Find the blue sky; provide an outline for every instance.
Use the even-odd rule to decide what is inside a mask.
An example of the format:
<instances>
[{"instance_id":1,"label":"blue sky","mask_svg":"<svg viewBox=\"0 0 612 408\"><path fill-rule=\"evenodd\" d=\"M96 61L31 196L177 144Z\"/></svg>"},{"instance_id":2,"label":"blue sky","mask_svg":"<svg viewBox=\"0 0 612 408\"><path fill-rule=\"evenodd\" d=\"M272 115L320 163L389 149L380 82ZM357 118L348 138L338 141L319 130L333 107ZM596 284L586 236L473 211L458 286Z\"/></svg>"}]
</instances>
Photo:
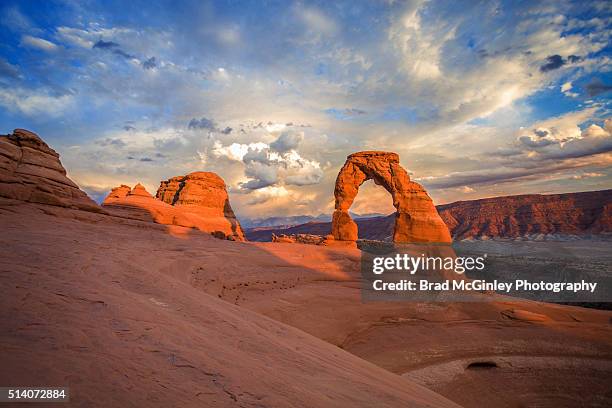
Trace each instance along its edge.
<instances>
[{"instance_id":1,"label":"blue sky","mask_svg":"<svg viewBox=\"0 0 612 408\"><path fill-rule=\"evenodd\" d=\"M399 152L402 163L439 203L505 194L546 193L612 188L611 54L612 12L610 2L503 2L351 1L341 2L239 1L214 2L104 1L3 1L0 10L0 116L4 134L19 127L36 131L59 152L70 177L97 199L115 185L141 182L154 192L160 180L198 170L215 171L227 181L234 209L243 216L329 213L333 207L333 180L348 154L361 150L387 150ZM353 207L354 212L390 212L391 198L369 182Z\"/></svg>"}]
</instances>

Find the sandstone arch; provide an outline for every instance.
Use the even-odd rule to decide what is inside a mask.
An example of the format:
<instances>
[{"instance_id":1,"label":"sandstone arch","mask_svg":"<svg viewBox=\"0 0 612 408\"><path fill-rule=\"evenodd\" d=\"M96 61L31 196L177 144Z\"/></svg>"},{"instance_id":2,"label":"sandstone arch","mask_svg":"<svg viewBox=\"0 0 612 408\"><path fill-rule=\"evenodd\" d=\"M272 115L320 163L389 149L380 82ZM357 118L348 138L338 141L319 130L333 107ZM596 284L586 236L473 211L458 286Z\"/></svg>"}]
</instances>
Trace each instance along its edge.
<instances>
[{"instance_id":1,"label":"sandstone arch","mask_svg":"<svg viewBox=\"0 0 612 408\"><path fill-rule=\"evenodd\" d=\"M356 224L349 215L349 210L358 192L360 186L366 181L371 179L377 184L382 186L391 194L396 212L393 242L428 242L451 243L451 237L447 227L440 217L431 199L425 190L420 184L410 181L409 176L399 163L399 155L391 152L373 151L364 151L349 155L344 165L337 176L334 193L335 199L335 209L332 221L332 234L336 240L345 241L355 241L358 236L358 229Z\"/></svg>"}]
</instances>

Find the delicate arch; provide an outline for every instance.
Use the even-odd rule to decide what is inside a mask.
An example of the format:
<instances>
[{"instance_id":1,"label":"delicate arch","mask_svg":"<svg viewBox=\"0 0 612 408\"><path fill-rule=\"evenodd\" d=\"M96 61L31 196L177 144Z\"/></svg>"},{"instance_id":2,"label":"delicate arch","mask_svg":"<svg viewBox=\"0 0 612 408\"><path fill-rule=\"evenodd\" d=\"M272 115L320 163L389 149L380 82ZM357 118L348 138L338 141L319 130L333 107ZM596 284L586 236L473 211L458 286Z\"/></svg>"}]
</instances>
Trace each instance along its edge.
<instances>
[{"instance_id":1,"label":"delicate arch","mask_svg":"<svg viewBox=\"0 0 612 408\"><path fill-rule=\"evenodd\" d=\"M357 241L358 233L357 225L350 216L349 210L358 192L360 186L366 181L371 179L377 184L382 186L391 194L396 213L393 242L434 242L447 243L451 242L449 230L440 217L431 199L420 184L410 181L409 176L399 163L399 157L396 153L376 151L365 151L356 153L350 155L337 176L334 193L335 199L335 209L332 220L332 234L336 240L347 241Z\"/></svg>"}]
</instances>

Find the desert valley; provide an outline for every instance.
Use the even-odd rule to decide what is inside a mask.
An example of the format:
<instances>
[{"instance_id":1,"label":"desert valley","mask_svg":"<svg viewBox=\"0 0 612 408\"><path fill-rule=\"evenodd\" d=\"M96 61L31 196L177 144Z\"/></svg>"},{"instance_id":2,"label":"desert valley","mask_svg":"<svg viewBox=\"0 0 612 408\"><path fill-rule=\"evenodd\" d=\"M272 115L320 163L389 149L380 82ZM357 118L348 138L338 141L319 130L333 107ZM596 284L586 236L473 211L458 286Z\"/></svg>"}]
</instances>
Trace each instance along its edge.
<instances>
[{"instance_id":1,"label":"desert valley","mask_svg":"<svg viewBox=\"0 0 612 408\"><path fill-rule=\"evenodd\" d=\"M100 207L68 178L57 153L33 132L18 130L0 138L0 220L2 230L0 342L3 346L0 383L9 386L44 384L70 387L70 405L85 406L371 407L608 406L612 403L610 380L612 372L612 313L605 310L523 300L491 294L486 302L462 303L360 302L360 251L350 240L358 239L349 219L316 245L296 242L255 242L248 240L232 210L223 180L214 173L198 172L162 181L155 197L139 185L114 188ZM374 177L391 189L399 212L415 218L423 230L412 229L410 240L451 240L444 219L456 240L476 229L490 236L501 229L474 223L466 227L471 205L462 203L438 209L440 218L426 192L399 170L393 156L390 161L360 162L349 173L362 179ZM507 227L509 231L548 233L599 234L602 240L575 241L593 247L592 256L610 272L610 252L604 233L610 233L610 191L594 193L598 199L534 197L530 205L541 210L538 217L557 227L522 228L525 210L515 212L518 222ZM476 240L492 253L503 252L503 241ZM335 192L341 203L353 184L339 182ZM571 228L546 219L550 207L561 216ZM385 179L385 168L395 168L392 179ZM504 212L526 205L504 206ZM430 224L440 231L434 237Z\"/></svg>"}]
</instances>

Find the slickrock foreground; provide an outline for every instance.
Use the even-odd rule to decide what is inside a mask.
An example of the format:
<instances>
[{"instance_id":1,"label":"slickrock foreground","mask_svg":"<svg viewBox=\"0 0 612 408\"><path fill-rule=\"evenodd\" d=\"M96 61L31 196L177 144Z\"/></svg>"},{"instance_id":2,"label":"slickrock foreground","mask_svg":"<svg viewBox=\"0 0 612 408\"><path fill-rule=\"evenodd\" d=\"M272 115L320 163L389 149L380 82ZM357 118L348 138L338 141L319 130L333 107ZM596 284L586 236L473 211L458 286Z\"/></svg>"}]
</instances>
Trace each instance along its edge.
<instances>
[{"instance_id":1,"label":"slickrock foreground","mask_svg":"<svg viewBox=\"0 0 612 408\"><path fill-rule=\"evenodd\" d=\"M391 194L396 211L393 238L393 242L416 242L451 243L451 238L448 229L438 214L432 200L420 184L410 181L409 176L399 163L399 156L395 153L375 151L365 151L349 155L336 180L334 193L335 199L335 209L332 219L332 233L335 239L341 241L355 241L358 237L358 230L357 225L350 216L349 210L358 192L359 187L366 181L372 179L377 184L382 186Z\"/></svg>"},{"instance_id":2,"label":"slickrock foreground","mask_svg":"<svg viewBox=\"0 0 612 408\"><path fill-rule=\"evenodd\" d=\"M71 406L98 407L202 407L347 407L458 407L442 396L290 326L225 301L221 295L209 295L199 287L199 269L192 270L192 258L204 268L211 268L207 276L222 283L225 270L247 271L253 263L262 265L277 258L248 244L222 241L194 229L110 215L92 203L66 176L56 154L34 134L17 130L11 137L1 137L0 235L0 330L0 383L4 386L69 386ZM175 209L170 204L154 199L138 184L133 190L124 185L111 191L108 202L153 203ZM218 251L224 261L206 261L206 257Z\"/></svg>"},{"instance_id":3,"label":"slickrock foreground","mask_svg":"<svg viewBox=\"0 0 612 408\"><path fill-rule=\"evenodd\" d=\"M492 296L486 302L468 303L361 302L359 250L300 244L233 242L215 239L197 229L154 223L151 218L119 217L112 213L85 211L61 201L42 203L8 197L10 184L0 184L0 311L0 385L68 385L72 406L223 407L451 407L514 406L610 406L609 379L612 374L611 312ZM152 200L165 208L175 207L146 195L142 188L122 186L110 193L108 200ZM50 191L55 182L42 178L36 188ZM594 245L588 249L593 257L598 253Z\"/></svg>"}]
</instances>

